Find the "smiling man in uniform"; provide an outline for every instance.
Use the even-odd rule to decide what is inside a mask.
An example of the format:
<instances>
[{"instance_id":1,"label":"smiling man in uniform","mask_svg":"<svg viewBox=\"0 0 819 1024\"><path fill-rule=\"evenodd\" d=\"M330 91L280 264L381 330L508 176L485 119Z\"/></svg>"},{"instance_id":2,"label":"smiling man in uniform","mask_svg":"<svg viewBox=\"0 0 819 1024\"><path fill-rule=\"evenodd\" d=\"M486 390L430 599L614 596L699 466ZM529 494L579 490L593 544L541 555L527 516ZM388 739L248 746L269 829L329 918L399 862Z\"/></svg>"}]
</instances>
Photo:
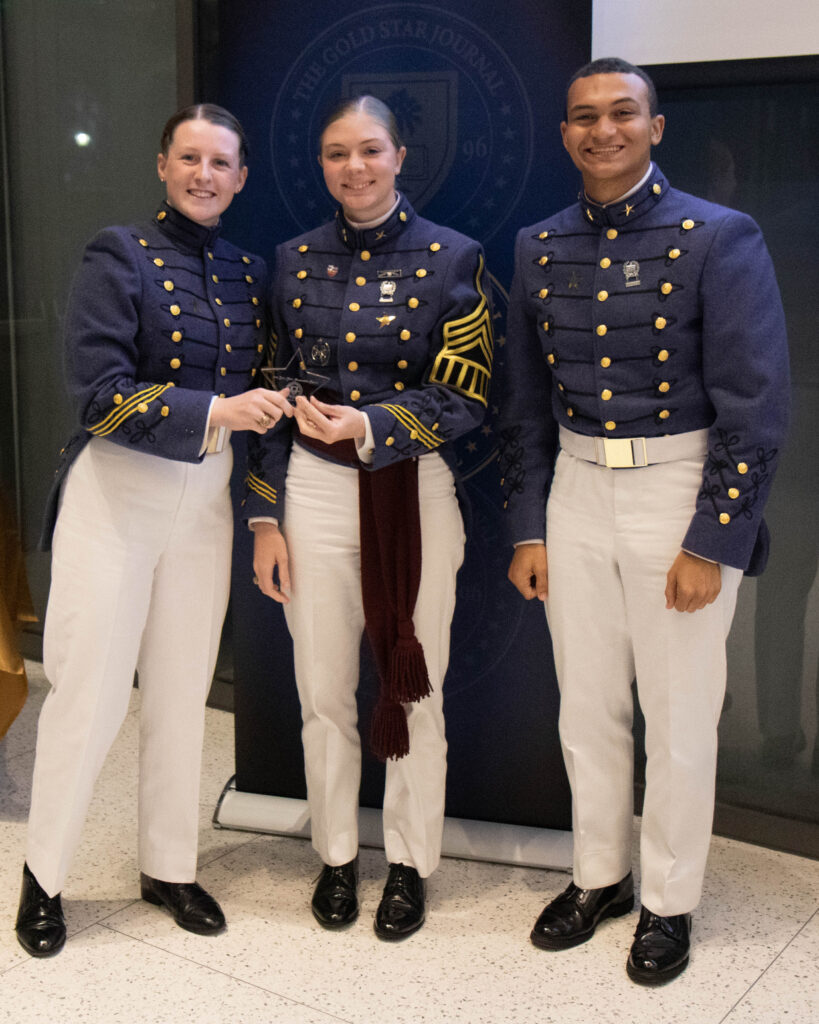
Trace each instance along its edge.
<instances>
[{"instance_id":1,"label":"smiling man in uniform","mask_svg":"<svg viewBox=\"0 0 819 1024\"><path fill-rule=\"evenodd\" d=\"M634 982L660 984L682 973L689 961L691 913L699 902L712 827L718 723L726 682L725 645L741 576L763 571L769 538L762 514L786 428L788 396L787 351L783 312L771 262L758 227L748 216L674 190L650 156L665 130L653 83L642 70L618 58L604 58L581 68L569 82L562 140L584 183L577 204L519 233L507 332L500 461L514 553L508 576L524 597L545 601L561 694L560 735L573 797L574 862L572 884L545 907L530 937L541 949L567 949L589 939L602 919L628 914L634 903L631 852L633 817L632 681L635 677L646 724L646 783L641 832L641 911L626 970Z\"/></svg>"}]
</instances>

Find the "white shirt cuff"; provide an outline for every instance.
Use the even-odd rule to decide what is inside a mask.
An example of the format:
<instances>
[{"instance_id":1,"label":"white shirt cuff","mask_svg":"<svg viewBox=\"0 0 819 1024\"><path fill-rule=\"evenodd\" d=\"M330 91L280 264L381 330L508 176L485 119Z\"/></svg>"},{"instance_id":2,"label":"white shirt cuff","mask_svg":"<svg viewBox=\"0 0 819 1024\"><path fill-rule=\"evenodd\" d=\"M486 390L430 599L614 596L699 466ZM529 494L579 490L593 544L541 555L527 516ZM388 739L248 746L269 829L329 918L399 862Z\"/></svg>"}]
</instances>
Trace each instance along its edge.
<instances>
[{"instance_id":1,"label":"white shirt cuff","mask_svg":"<svg viewBox=\"0 0 819 1024\"><path fill-rule=\"evenodd\" d=\"M356 449L359 460L363 463L368 465L372 463L375 449L375 443L371 423L367 414L362 411L365 422L365 434L364 438L356 442Z\"/></svg>"},{"instance_id":2,"label":"white shirt cuff","mask_svg":"<svg viewBox=\"0 0 819 1024\"><path fill-rule=\"evenodd\" d=\"M719 564L716 560L712 560L687 549L683 548L682 549L684 552L711 564Z\"/></svg>"},{"instance_id":3,"label":"white shirt cuff","mask_svg":"<svg viewBox=\"0 0 819 1024\"><path fill-rule=\"evenodd\" d=\"M203 442L200 448L199 455L218 453L224 449L231 435L231 430L226 427L210 427L210 421L213 405L218 396L214 395L211 400L205 427Z\"/></svg>"}]
</instances>

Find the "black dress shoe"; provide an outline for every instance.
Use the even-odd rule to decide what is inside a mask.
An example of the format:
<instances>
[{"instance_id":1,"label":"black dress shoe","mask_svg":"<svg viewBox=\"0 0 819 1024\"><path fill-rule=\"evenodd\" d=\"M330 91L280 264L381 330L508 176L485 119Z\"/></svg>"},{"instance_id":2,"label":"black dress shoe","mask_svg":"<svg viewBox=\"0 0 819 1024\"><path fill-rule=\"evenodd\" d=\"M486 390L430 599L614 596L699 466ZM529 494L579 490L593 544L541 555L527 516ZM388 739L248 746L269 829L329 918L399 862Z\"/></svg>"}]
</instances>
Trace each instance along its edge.
<instances>
[{"instance_id":1,"label":"black dress shoe","mask_svg":"<svg viewBox=\"0 0 819 1024\"><path fill-rule=\"evenodd\" d=\"M632 980L642 985L659 985L671 980L684 971L689 961L691 918L689 913L665 917L654 914L642 906L640 918L627 963L627 973Z\"/></svg>"},{"instance_id":2,"label":"black dress shoe","mask_svg":"<svg viewBox=\"0 0 819 1024\"><path fill-rule=\"evenodd\" d=\"M45 957L54 955L62 949L66 940L66 927L59 894L50 898L39 884L27 865L24 864L19 910L15 927L19 943L31 955L37 957Z\"/></svg>"},{"instance_id":3,"label":"black dress shoe","mask_svg":"<svg viewBox=\"0 0 819 1024\"><path fill-rule=\"evenodd\" d=\"M394 940L405 938L415 932L423 925L425 918L425 884L415 868L400 863L389 865L389 874L375 918L374 929L379 939Z\"/></svg>"},{"instance_id":4,"label":"black dress shoe","mask_svg":"<svg viewBox=\"0 0 819 1024\"><path fill-rule=\"evenodd\" d=\"M223 913L217 902L197 883L175 883L160 881L140 872L141 896L143 900L156 905L163 905L169 910L177 924L184 929L202 935L216 934L222 931L226 925Z\"/></svg>"},{"instance_id":5,"label":"black dress shoe","mask_svg":"<svg viewBox=\"0 0 819 1024\"><path fill-rule=\"evenodd\" d=\"M357 893L358 871L358 857L347 863L337 866L324 865L318 877L311 904L312 913L321 926L328 929L338 929L353 923L358 916L359 908Z\"/></svg>"},{"instance_id":6,"label":"black dress shoe","mask_svg":"<svg viewBox=\"0 0 819 1024\"><path fill-rule=\"evenodd\" d=\"M599 922L607 918L621 916L632 910L634 902L633 879L631 872L619 882L609 886L591 889L581 889L572 882L564 891L547 905L541 913L530 935L532 943L542 949L559 950L571 948L588 940L593 934Z\"/></svg>"}]
</instances>

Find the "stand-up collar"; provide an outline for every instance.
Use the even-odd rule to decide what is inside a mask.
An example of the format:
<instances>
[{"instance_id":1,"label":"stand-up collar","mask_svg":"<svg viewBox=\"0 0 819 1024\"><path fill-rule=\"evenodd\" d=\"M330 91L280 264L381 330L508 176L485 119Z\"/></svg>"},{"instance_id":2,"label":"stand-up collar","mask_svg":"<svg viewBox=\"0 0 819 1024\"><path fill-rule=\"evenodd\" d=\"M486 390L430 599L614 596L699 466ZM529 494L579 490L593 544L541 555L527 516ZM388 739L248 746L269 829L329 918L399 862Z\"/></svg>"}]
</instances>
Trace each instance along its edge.
<instances>
[{"instance_id":1,"label":"stand-up collar","mask_svg":"<svg viewBox=\"0 0 819 1024\"><path fill-rule=\"evenodd\" d=\"M592 201L582 191L577 198L584 216L590 222L598 226L605 227L611 226L618 227L626 226L651 210L667 191L669 186L665 177L655 165L651 174L645 183L632 194L617 202L603 206Z\"/></svg>"},{"instance_id":2,"label":"stand-up collar","mask_svg":"<svg viewBox=\"0 0 819 1024\"><path fill-rule=\"evenodd\" d=\"M372 228L358 229L348 223L340 207L336 212L336 227L341 241L352 250L371 250L391 240L403 231L415 216L415 211L402 193L398 205L382 223Z\"/></svg>"},{"instance_id":3,"label":"stand-up collar","mask_svg":"<svg viewBox=\"0 0 819 1024\"><path fill-rule=\"evenodd\" d=\"M155 218L161 231L176 243L194 251L213 245L221 230L221 220L213 227L205 226L189 219L167 203L164 200Z\"/></svg>"}]
</instances>

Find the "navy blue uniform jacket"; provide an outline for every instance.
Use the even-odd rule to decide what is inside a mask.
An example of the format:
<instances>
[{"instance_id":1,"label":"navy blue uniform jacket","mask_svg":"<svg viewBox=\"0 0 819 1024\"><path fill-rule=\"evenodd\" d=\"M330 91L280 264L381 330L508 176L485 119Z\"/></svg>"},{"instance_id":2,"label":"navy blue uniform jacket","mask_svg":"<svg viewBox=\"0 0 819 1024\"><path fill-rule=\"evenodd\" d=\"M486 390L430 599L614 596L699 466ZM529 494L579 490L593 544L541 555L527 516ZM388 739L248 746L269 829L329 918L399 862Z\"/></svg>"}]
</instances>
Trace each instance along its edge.
<instances>
[{"instance_id":1,"label":"navy blue uniform jacket","mask_svg":"<svg viewBox=\"0 0 819 1024\"><path fill-rule=\"evenodd\" d=\"M370 470L438 450L454 471L455 456L447 443L479 425L485 415L492 363L492 325L487 276L481 246L470 238L417 216L404 196L395 211L379 227L356 232L338 211L335 220L278 247L272 305L275 366L309 382L314 374L326 379L316 398L355 406L369 416L375 441ZM286 470L294 428L291 420L284 418L263 437L250 436L244 517L283 516Z\"/></svg>"},{"instance_id":2,"label":"navy blue uniform jacket","mask_svg":"<svg viewBox=\"0 0 819 1024\"><path fill-rule=\"evenodd\" d=\"M772 264L759 229L750 217L672 189L656 166L646 184L626 200L602 208L582 197L579 203L519 233L507 331L504 399L501 411L501 472L512 542L543 537L546 504L558 445L558 424L580 434L602 437L651 437L709 428L702 483L682 547L705 558L754 573L764 568L768 542L762 514L786 428L789 393L787 346L783 311Z\"/></svg>"},{"instance_id":3,"label":"navy blue uniform jacket","mask_svg":"<svg viewBox=\"0 0 819 1024\"><path fill-rule=\"evenodd\" d=\"M208 228L191 221L165 203L151 222L134 226L105 228L89 243L73 283L66 316L65 359L67 382L76 412L78 428L62 452L47 506L41 546L48 549L55 522L59 491L69 467L91 436L101 437L135 451L186 462L199 462L211 400L216 395L231 397L249 388L263 357L266 330L264 306L268 275L263 259L241 251L219 237L219 226Z\"/></svg>"}]
</instances>

